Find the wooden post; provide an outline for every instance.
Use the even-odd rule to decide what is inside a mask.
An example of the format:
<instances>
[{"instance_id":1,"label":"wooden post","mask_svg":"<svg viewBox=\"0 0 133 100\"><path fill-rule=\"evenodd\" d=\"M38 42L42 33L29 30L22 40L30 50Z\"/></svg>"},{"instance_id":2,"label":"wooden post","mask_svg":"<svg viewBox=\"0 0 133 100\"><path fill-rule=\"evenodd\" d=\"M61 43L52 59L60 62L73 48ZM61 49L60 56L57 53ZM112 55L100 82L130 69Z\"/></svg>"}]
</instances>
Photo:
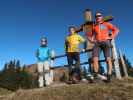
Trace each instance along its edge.
<instances>
[{"instance_id":1,"label":"wooden post","mask_svg":"<svg viewBox=\"0 0 133 100\"><path fill-rule=\"evenodd\" d=\"M115 44L115 40L113 40L115 39L111 40L112 48L112 52L114 63L114 67L116 75L117 80L118 79L121 79L121 77L119 65L117 52Z\"/></svg>"},{"instance_id":2,"label":"wooden post","mask_svg":"<svg viewBox=\"0 0 133 100\"><path fill-rule=\"evenodd\" d=\"M54 72L52 68L50 70L50 74L51 80L50 80L52 84L54 80ZM55 56L55 51L53 50L51 50L51 58L54 58ZM54 67L54 59L51 59L50 63L50 67Z\"/></svg>"},{"instance_id":3,"label":"wooden post","mask_svg":"<svg viewBox=\"0 0 133 100\"><path fill-rule=\"evenodd\" d=\"M124 60L123 56L121 51L119 50L120 59L122 64L122 67L124 72L124 76L127 77L128 77L127 67Z\"/></svg>"}]
</instances>

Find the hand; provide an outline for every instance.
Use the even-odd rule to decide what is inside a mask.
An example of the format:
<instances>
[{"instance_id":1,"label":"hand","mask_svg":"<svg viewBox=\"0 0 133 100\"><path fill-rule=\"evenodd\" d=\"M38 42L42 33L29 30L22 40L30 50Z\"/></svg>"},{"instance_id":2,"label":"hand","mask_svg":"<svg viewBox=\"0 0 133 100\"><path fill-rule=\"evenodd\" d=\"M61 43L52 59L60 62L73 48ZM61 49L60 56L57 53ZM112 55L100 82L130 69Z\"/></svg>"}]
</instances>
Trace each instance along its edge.
<instances>
[{"instance_id":1,"label":"hand","mask_svg":"<svg viewBox=\"0 0 133 100\"><path fill-rule=\"evenodd\" d=\"M94 43L97 41L94 39L93 39L89 42Z\"/></svg>"},{"instance_id":2,"label":"hand","mask_svg":"<svg viewBox=\"0 0 133 100\"><path fill-rule=\"evenodd\" d=\"M50 66L53 67L54 65L54 60L51 60L50 62Z\"/></svg>"},{"instance_id":3,"label":"hand","mask_svg":"<svg viewBox=\"0 0 133 100\"><path fill-rule=\"evenodd\" d=\"M85 52L85 49L82 49L82 52Z\"/></svg>"},{"instance_id":4,"label":"hand","mask_svg":"<svg viewBox=\"0 0 133 100\"><path fill-rule=\"evenodd\" d=\"M109 32L108 36L109 35L110 38L112 36L112 32Z\"/></svg>"},{"instance_id":5,"label":"hand","mask_svg":"<svg viewBox=\"0 0 133 100\"><path fill-rule=\"evenodd\" d=\"M113 39L112 34L113 33L109 33L109 40L112 40Z\"/></svg>"},{"instance_id":6,"label":"hand","mask_svg":"<svg viewBox=\"0 0 133 100\"><path fill-rule=\"evenodd\" d=\"M111 40L113 39L111 35L108 39Z\"/></svg>"},{"instance_id":7,"label":"hand","mask_svg":"<svg viewBox=\"0 0 133 100\"><path fill-rule=\"evenodd\" d=\"M97 41L93 38L88 38L88 39L91 43L95 43Z\"/></svg>"}]
</instances>

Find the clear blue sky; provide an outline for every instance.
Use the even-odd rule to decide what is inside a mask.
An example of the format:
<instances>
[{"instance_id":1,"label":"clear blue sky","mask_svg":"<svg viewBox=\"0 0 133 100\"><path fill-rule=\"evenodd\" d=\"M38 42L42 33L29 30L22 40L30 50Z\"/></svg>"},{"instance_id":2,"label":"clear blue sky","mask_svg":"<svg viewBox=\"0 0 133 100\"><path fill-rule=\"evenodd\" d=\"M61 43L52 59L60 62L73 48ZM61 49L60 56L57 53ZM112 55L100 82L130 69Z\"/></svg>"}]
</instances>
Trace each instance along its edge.
<instances>
[{"instance_id":1,"label":"clear blue sky","mask_svg":"<svg viewBox=\"0 0 133 100\"><path fill-rule=\"evenodd\" d=\"M36 59L34 54L35 50L39 47L39 40L41 36L44 32L48 39L48 43L50 48L55 49L57 55L64 53L64 39L67 33L67 28L69 25L73 25L73 24L78 26L84 22L83 16L83 12L86 8L90 8L95 14L95 11L101 9L105 16L106 15L112 14L115 18L115 20L111 23L113 23L119 27L120 31L119 35L116 40L117 46L119 48L124 52L132 63L133 63L133 44L132 46L133 40L133 15L132 10L133 12L133 5L132 7L133 1L131 0L0 0L0 68L3 68L4 63L7 62L12 59L19 59L22 63L23 64L31 64L36 63ZM63 58L62 60L57 61L57 65L65 63Z\"/></svg>"}]
</instances>

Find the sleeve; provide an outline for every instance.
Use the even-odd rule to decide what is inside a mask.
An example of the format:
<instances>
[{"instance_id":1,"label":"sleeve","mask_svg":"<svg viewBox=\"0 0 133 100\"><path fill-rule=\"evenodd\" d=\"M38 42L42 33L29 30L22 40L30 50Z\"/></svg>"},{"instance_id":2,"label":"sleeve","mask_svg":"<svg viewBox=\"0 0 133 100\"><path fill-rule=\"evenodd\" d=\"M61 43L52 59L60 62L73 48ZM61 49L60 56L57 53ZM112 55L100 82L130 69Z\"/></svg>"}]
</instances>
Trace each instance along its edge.
<instances>
[{"instance_id":1,"label":"sleeve","mask_svg":"<svg viewBox=\"0 0 133 100\"><path fill-rule=\"evenodd\" d=\"M88 37L92 37L93 36L93 32L91 31L92 32L87 32L84 34Z\"/></svg>"},{"instance_id":2,"label":"sleeve","mask_svg":"<svg viewBox=\"0 0 133 100\"><path fill-rule=\"evenodd\" d=\"M65 41L64 46L65 51L67 51L68 47L68 39L66 37Z\"/></svg>"},{"instance_id":3,"label":"sleeve","mask_svg":"<svg viewBox=\"0 0 133 100\"><path fill-rule=\"evenodd\" d=\"M91 38L93 35L93 33L95 22L91 21L92 22L88 22L89 28L88 26L89 31L87 33L86 31L86 36Z\"/></svg>"},{"instance_id":4,"label":"sleeve","mask_svg":"<svg viewBox=\"0 0 133 100\"><path fill-rule=\"evenodd\" d=\"M51 58L51 50L52 49L48 48L48 57Z\"/></svg>"},{"instance_id":5,"label":"sleeve","mask_svg":"<svg viewBox=\"0 0 133 100\"><path fill-rule=\"evenodd\" d=\"M119 31L119 29L111 24L112 23L107 23L107 25L109 29L112 33L112 38L115 38L117 35Z\"/></svg>"},{"instance_id":6,"label":"sleeve","mask_svg":"<svg viewBox=\"0 0 133 100\"><path fill-rule=\"evenodd\" d=\"M78 36L80 43L86 42L85 41L85 40L82 36L78 35Z\"/></svg>"},{"instance_id":7,"label":"sleeve","mask_svg":"<svg viewBox=\"0 0 133 100\"><path fill-rule=\"evenodd\" d=\"M35 55L38 59L39 53L39 49L37 49L35 53Z\"/></svg>"}]
</instances>

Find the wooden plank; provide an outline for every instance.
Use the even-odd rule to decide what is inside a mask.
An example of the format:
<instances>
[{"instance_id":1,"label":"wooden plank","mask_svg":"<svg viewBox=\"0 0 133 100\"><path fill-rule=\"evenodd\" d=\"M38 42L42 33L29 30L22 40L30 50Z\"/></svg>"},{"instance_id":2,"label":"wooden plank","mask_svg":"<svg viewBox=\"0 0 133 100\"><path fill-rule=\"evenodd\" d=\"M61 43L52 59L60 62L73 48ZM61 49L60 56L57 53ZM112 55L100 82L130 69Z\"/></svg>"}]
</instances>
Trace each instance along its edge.
<instances>
[{"instance_id":1,"label":"wooden plank","mask_svg":"<svg viewBox=\"0 0 133 100\"><path fill-rule=\"evenodd\" d=\"M122 67L124 72L124 76L127 77L128 77L128 74L126 65L121 51L119 50L120 59L122 64Z\"/></svg>"},{"instance_id":2,"label":"wooden plank","mask_svg":"<svg viewBox=\"0 0 133 100\"><path fill-rule=\"evenodd\" d=\"M113 62L116 75L117 80L118 79L121 79L121 75L119 65L117 52L115 44L115 40L111 40L112 48L112 53L114 61L115 62Z\"/></svg>"}]
</instances>

